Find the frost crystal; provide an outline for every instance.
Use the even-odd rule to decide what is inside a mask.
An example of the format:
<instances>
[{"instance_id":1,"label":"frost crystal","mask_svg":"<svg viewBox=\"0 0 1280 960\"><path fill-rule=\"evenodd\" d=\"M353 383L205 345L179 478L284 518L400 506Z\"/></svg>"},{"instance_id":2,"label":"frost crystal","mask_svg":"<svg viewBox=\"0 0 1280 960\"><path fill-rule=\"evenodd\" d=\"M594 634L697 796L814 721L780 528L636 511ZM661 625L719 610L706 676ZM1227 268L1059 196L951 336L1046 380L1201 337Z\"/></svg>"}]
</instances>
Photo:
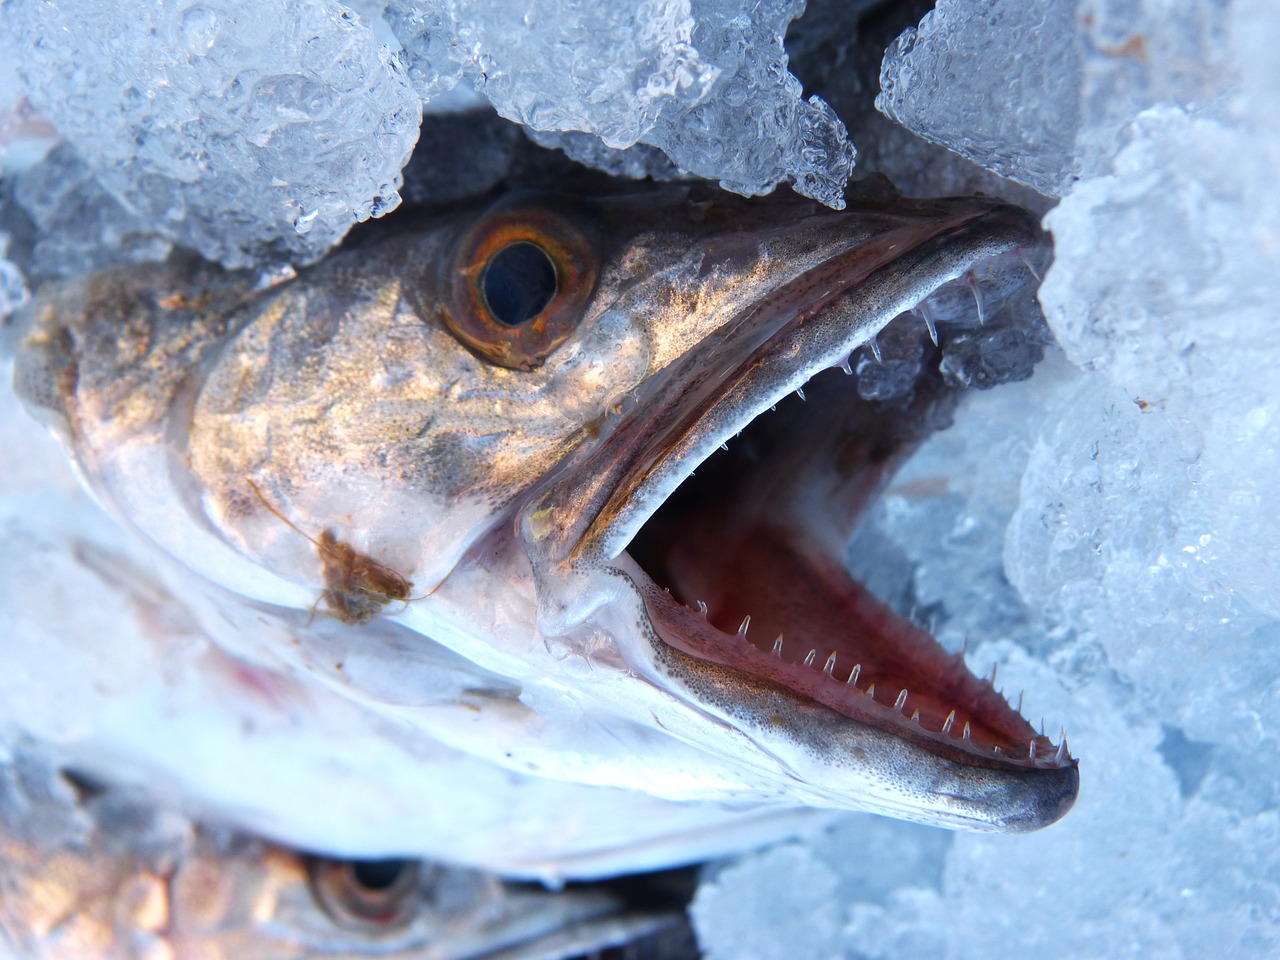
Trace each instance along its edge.
<instances>
[{"instance_id":1,"label":"frost crystal","mask_svg":"<svg viewBox=\"0 0 1280 960\"><path fill-rule=\"evenodd\" d=\"M418 100L400 66L376 41L369 23L334 2L295 0L280 4L240 4L217 0L199 4L154 4L130 0L107 6L16 0L7 4L0 52L14 64L30 99L54 124L106 193L101 206L84 208L83 217L123 219L152 233L158 251L166 241L185 245L234 267L256 258L305 262L319 257L356 222L384 212L398 204L399 173L415 141L420 115ZM47 205L29 191L33 218L48 225L62 192ZM76 231L77 210L61 211Z\"/></svg>"}]
</instances>

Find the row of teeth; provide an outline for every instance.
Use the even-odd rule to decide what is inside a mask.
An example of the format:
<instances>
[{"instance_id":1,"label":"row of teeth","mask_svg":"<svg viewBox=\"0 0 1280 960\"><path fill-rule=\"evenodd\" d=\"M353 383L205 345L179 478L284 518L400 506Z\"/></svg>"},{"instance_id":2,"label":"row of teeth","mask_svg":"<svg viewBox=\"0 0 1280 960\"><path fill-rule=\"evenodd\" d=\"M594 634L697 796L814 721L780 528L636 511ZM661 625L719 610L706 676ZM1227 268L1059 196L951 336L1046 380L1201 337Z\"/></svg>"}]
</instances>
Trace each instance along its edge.
<instances>
[{"instance_id":1,"label":"row of teeth","mask_svg":"<svg viewBox=\"0 0 1280 960\"><path fill-rule=\"evenodd\" d=\"M1040 757L1035 740L1029 744L1026 761L1057 766L1070 757L1065 730L1060 733L1057 749L1052 757ZM984 749L973 741L971 725L966 719L958 737L953 732L957 715L956 709L952 709L944 721L940 731L927 731L960 741L972 749ZM845 681L838 681L834 675L838 655L834 651L825 659L820 671L834 682L854 691L860 689L857 685L861 672L861 663L856 663ZM904 716L910 690L904 687L899 693L891 709L896 713ZM780 633L773 643L770 651L777 660L783 660L784 636ZM804 667L817 670L817 648L812 648L801 662ZM752 616L746 614L737 632L737 637L746 641ZM885 709L889 708L875 699L875 683L871 682L863 692L876 705ZM694 604L705 619L709 609L705 602L698 600ZM994 665L986 681L994 689L998 665ZM990 748L993 755L1002 757L1009 756L999 745ZM909 718L914 724L921 725L919 709L913 711ZM1020 691L1016 710L1021 715L1023 695ZM1040 737L1045 737L1043 720L1040 729ZM757 651L764 652L762 648L754 644L749 644ZM995 691L1002 696L1002 691Z\"/></svg>"},{"instance_id":2,"label":"row of teeth","mask_svg":"<svg viewBox=\"0 0 1280 960\"><path fill-rule=\"evenodd\" d=\"M935 313L937 300L943 291L960 287L968 288L975 301L979 327L986 324L986 309L983 302L980 286L981 279L976 272L986 265L985 261L958 278L940 286L913 308L895 317L891 324L906 316L913 316L922 320L935 347L940 344ZM873 335L870 339L850 353L838 364L838 368L846 375L852 376L854 372L852 362L854 354L865 347L879 364L884 362L877 336ZM1037 284L1042 280L1041 275L1027 255L1020 251L1015 251L1014 255L1034 278ZM803 387L797 387L794 393L803 401L807 399ZM726 442L721 444L721 450L728 450ZM775 404L769 408L776 412Z\"/></svg>"},{"instance_id":3,"label":"row of teeth","mask_svg":"<svg viewBox=\"0 0 1280 960\"><path fill-rule=\"evenodd\" d=\"M979 327L986 325L986 314L976 270L971 270L960 278L940 287L922 301L912 310L904 312L922 319L934 346L939 346L939 341L933 301L941 291L950 287L962 286L968 288L975 302ZM1058 765L1070 757L1065 730L1061 730L1056 750L1051 758L1039 756L1035 740L1029 744L1026 761L1037 764ZM970 721L965 722L958 737L953 734L957 713L953 708L945 719L940 731L929 731L961 742L973 750L983 749L973 742ZM824 661L821 671L835 683L842 683L833 677L838 655L833 651ZM904 687L899 693L892 708L895 713L904 715L910 691ZM878 364L884 360L877 338L873 337L864 344ZM862 664L856 663L842 686L856 690ZM1042 277L1026 254L1016 252L1017 257L1039 284ZM770 651L777 660L783 660L783 635L779 634ZM816 670L817 652L815 647L809 651L802 662L804 667ZM853 375L852 352L838 365L845 375ZM751 617L747 614L738 629L737 636L745 640ZM878 707L890 709L874 699L875 683L870 683L864 692ZM696 606L705 619L708 612L708 604L698 599ZM997 744L991 748L992 755L1001 757L1008 756ZM920 726L919 709L912 711L909 720ZM986 681L994 689L996 670L995 665ZM797 388L795 393L803 402L806 398L803 388ZM1020 692L1016 710L1021 716L1023 696ZM1043 720L1040 729L1040 738L1045 737ZM757 651L764 652L760 647L750 644Z\"/></svg>"},{"instance_id":4,"label":"row of teeth","mask_svg":"<svg viewBox=\"0 0 1280 960\"><path fill-rule=\"evenodd\" d=\"M894 322L904 316L913 316L922 320L935 347L940 345L934 301L943 290L959 287L968 288L975 302L979 328L986 325L987 316L976 271L971 270L960 278L944 284L919 303L916 307L894 318ZM877 336L873 336L858 349L867 349L877 363L883 363L883 357ZM846 375L853 375L852 359L856 350L844 358L837 367ZM1024 254L1018 253L1019 258L1038 283L1042 277L1032 263ZM795 393L802 400L806 399L803 388L796 388Z\"/></svg>"}]
</instances>

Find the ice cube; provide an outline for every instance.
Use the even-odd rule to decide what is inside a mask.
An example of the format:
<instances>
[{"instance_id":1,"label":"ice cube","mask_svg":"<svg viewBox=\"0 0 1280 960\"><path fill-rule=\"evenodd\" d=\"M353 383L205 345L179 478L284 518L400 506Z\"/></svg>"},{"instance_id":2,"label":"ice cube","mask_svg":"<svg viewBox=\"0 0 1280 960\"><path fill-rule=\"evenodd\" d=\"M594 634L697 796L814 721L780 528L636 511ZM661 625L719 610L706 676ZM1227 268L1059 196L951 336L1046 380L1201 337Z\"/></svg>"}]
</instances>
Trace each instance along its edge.
<instances>
[{"instance_id":1,"label":"ice cube","mask_svg":"<svg viewBox=\"0 0 1280 960\"><path fill-rule=\"evenodd\" d=\"M127 214L166 241L185 245L234 267L257 259L304 262L318 258L357 221L388 211L398 203L399 172L416 140L420 103L396 57L378 43L369 22L333 1L305 0L249 6L221 1L159 5L130 0L108 6L86 1L55 5L26 0L7 3L0 45L35 105L52 121L105 191ZM88 219L109 219L101 207L89 206Z\"/></svg>"}]
</instances>

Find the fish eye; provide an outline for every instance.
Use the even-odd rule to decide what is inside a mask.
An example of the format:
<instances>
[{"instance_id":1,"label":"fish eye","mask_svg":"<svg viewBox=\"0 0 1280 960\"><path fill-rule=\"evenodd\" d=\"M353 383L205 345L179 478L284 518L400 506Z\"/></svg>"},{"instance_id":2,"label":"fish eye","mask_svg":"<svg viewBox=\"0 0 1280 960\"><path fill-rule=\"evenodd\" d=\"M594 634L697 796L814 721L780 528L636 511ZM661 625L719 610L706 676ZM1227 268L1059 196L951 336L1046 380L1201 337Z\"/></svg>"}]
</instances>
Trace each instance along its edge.
<instances>
[{"instance_id":1,"label":"fish eye","mask_svg":"<svg viewBox=\"0 0 1280 960\"><path fill-rule=\"evenodd\" d=\"M534 370L571 335L581 321L596 285L599 255L589 221L575 211L529 200L503 203L483 215L463 236L440 287L447 292L439 312L450 332L476 355L494 365L521 370Z\"/></svg>"},{"instance_id":2,"label":"fish eye","mask_svg":"<svg viewBox=\"0 0 1280 960\"><path fill-rule=\"evenodd\" d=\"M345 929L369 932L399 929L413 918L419 890L419 866L415 861L393 859L368 861L359 860L347 861L316 857L309 863L309 880L313 897L324 912L339 926Z\"/></svg>"},{"instance_id":3,"label":"fish eye","mask_svg":"<svg viewBox=\"0 0 1280 960\"><path fill-rule=\"evenodd\" d=\"M557 287L556 267L543 249L530 241L518 241L503 248L493 255L485 266L481 283L486 306L497 321L508 326L518 326L538 316L555 295Z\"/></svg>"}]
</instances>

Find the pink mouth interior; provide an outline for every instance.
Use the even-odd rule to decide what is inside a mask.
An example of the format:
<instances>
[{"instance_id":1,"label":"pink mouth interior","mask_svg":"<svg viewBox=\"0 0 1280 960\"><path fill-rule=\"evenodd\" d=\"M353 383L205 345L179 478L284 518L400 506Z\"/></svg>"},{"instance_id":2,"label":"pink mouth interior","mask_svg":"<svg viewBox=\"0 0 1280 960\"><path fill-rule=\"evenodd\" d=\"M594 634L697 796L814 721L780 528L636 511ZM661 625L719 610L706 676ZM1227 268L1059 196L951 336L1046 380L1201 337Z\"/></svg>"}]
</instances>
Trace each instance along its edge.
<instances>
[{"instance_id":1,"label":"pink mouth interior","mask_svg":"<svg viewBox=\"0 0 1280 960\"><path fill-rule=\"evenodd\" d=\"M807 385L808 404L793 397L750 425L738 441L702 465L643 529L628 551L652 581L642 586L653 625L666 643L692 656L732 667L956 760L973 764L1044 768L1073 764L1067 750L1037 733L992 685L970 673L960 655L948 653L926 632L870 595L847 571L840 555L857 518L889 473L948 407L947 401L921 390L908 409L881 410L856 398L851 378L830 370Z\"/></svg>"}]
</instances>

